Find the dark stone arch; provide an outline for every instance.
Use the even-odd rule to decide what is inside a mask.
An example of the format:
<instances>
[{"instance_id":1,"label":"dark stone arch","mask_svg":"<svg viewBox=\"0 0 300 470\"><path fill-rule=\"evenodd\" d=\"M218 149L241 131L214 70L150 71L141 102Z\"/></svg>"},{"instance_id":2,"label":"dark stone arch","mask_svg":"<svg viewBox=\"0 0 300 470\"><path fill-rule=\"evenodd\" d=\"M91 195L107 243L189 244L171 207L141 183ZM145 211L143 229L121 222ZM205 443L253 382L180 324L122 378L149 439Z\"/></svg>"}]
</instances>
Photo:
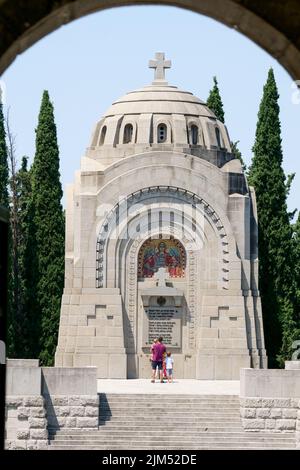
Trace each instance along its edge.
<instances>
[{"instance_id":1,"label":"dark stone arch","mask_svg":"<svg viewBox=\"0 0 300 470\"><path fill-rule=\"evenodd\" d=\"M155 5L160 4L181 7L210 17L240 32L260 46L281 63L293 78L300 79L300 37L299 33L300 15L300 5L298 0L287 0L283 1L273 0L214 0L163 0L159 1L149 0L34 0L28 2L21 2L17 0L0 0L0 29L1 33L0 52L0 74L4 71L18 55L23 52L40 39L61 26L88 14L108 8L120 6L151 4Z\"/></svg>"}]
</instances>

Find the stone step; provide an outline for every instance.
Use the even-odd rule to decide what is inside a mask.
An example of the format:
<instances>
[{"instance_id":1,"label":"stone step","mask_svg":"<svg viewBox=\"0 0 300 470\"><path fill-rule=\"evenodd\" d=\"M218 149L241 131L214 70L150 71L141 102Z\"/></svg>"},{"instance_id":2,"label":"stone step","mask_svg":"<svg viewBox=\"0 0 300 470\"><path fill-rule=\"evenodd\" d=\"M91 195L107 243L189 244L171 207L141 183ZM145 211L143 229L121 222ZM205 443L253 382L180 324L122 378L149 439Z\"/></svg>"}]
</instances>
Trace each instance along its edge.
<instances>
[{"instance_id":1,"label":"stone step","mask_svg":"<svg viewBox=\"0 0 300 470\"><path fill-rule=\"evenodd\" d=\"M243 434L243 430L238 428L234 429L234 428L229 431L226 431L225 428L221 429L205 428L204 427L188 432L186 429L181 432L178 428L178 430L171 431L167 431L168 435L176 436L180 436L184 433L185 436L191 436L214 435L225 436L229 435L232 436L235 432L237 436L239 434ZM117 430L111 431L111 429L106 431L103 430L99 431L101 437L106 436L127 436L140 436L144 431L132 429L127 430L115 431ZM85 440L97 438L99 437L99 434L94 434L81 436L80 434L66 434L68 433L61 434L55 433L57 434L49 434L49 438L52 440L69 439L81 439ZM153 432L152 434L146 434L150 436L156 436Z\"/></svg>"},{"instance_id":2,"label":"stone step","mask_svg":"<svg viewBox=\"0 0 300 470\"><path fill-rule=\"evenodd\" d=\"M172 447L165 447L167 446L160 447L156 446L155 448L146 446L141 448L140 446L114 446L110 445L92 446L87 447L81 446L71 446L67 445L55 446L51 445L53 446L49 446L49 450L55 450L53 451L62 450L66 451L81 450L103 450L107 451L122 450L126 451L129 450L159 450L164 451L168 450L173 451L198 450L228 450L230 447L230 450L291 450L295 450L295 447L285 446L277 446L273 445L262 447L260 446L250 445L246 447L237 445L229 446L219 445L221 446L195 446L189 445L187 449L187 447L177 446L176 448Z\"/></svg>"},{"instance_id":3,"label":"stone step","mask_svg":"<svg viewBox=\"0 0 300 470\"><path fill-rule=\"evenodd\" d=\"M272 439L281 440L289 440L294 439L295 433L279 433L257 432L234 431L230 432L218 432L220 433L213 432L199 431L198 433L190 432L186 429L174 431L174 435L178 436L182 441L189 440L191 435L197 437L210 438L214 437L222 439L233 439L237 437L249 440L259 439L261 442L268 441ZM109 434L109 438L112 439L117 435L123 440L127 440L127 437L133 438L137 437L138 441L147 438L159 440L163 439L165 441L169 440L170 434L163 434L159 435L153 431L151 435L151 431L145 436L140 433L131 433L127 435L123 433ZM84 434L65 434L60 436L57 434L54 439L63 438L61 439L73 438L87 440L95 437L101 440L106 433L98 430L88 436Z\"/></svg>"},{"instance_id":4,"label":"stone step","mask_svg":"<svg viewBox=\"0 0 300 470\"><path fill-rule=\"evenodd\" d=\"M224 404L218 403L214 404L198 403L172 403L168 402L164 403L160 402L152 403L147 403L143 404L138 401L134 403L119 402L113 403L100 403L100 409L103 410L121 408L125 409L129 409L142 408L146 410L150 410L154 409L158 407L162 407L166 410L166 407L176 408L176 407L188 409L201 409L218 410L221 408L225 410L239 410L240 406L235 404L225 403Z\"/></svg>"},{"instance_id":5,"label":"stone step","mask_svg":"<svg viewBox=\"0 0 300 470\"><path fill-rule=\"evenodd\" d=\"M210 431L215 430L216 432L225 430L228 431L232 430L233 431L239 430L244 431L240 423L241 422L230 423L230 427L222 422L214 423L205 421L202 423L194 423L194 426L185 426L179 425L175 427L179 429L184 433L185 429L202 430L208 429ZM146 432L150 429L148 424L143 426L139 425L141 424L131 425L125 422L125 424L121 424L113 422L107 422L109 423L103 424L99 427L99 432L106 429L113 433L117 430L125 432L131 431L133 430L139 432ZM67 428L58 430L49 428L49 434L52 436L65 434L69 435L80 434L84 431L80 429ZM173 425L166 425L164 428L165 432L175 430ZM88 430L84 430L85 435L90 435L98 432L98 430Z\"/></svg>"},{"instance_id":6,"label":"stone step","mask_svg":"<svg viewBox=\"0 0 300 470\"><path fill-rule=\"evenodd\" d=\"M100 401L100 407L121 405L119 406L135 406L137 403L141 406L148 407L155 406L158 404L162 404L165 406L170 404L172 406L176 405L185 406L200 406L217 407L217 406L235 407L240 408L240 402L207 402L199 400L188 401L182 400L163 400L159 398L154 400L127 400L129 401L123 400L104 400Z\"/></svg>"},{"instance_id":7,"label":"stone step","mask_svg":"<svg viewBox=\"0 0 300 470\"><path fill-rule=\"evenodd\" d=\"M240 403L240 399L222 399L202 398L199 396L197 397L181 396L169 394L162 394L158 395L150 394L148 396L142 397L138 395L131 395L127 397L122 396L122 397L115 398L110 396L99 396L99 403L107 401L112 402L117 402L122 401L131 403L137 401L145 403L161 400L163 401L182 402L195 403L199 402L204 403L229 403L236 404Z\"/></svg>"},{"instance_id":8,"label":"stone step","mask_svg":"<svg viewBox=\"0 0 300 470\"><path fill-rule=\"evenodd\" d=\"M235 411L229 412L224 411L211 413L210 411L204 410L198 411L200 410L191 411L187 412L183 411L165 412L165 410L154 410L152 413L147 411L137 410L133 411L132 413L121 410L117 410L112 412L105 413L101 413L100 409L100 419L104 421L107 419L129 418L142 419L154 420L156 418L161 420L172 419L172 421L176 421L177 418L193 418L195 419L203 417L207 417L223 419L232 418L240 418L240 413Z\"/></svg>"},{"instance_id":9,"label":"stone step","mask_svg":"<svg viewBox=\"0 0 300 470\"><path fill-rule=\"evenodd\" d=\"M239 395L214 395L150 394L105 394L101 393L99 411L99 429L78 429L66 428L58 430L50 429L50 449L65 450L81 449L92 450L165 450L244 449L294 449L295 441L295 432L279 433L269 431L245 432L241 425ZM157 424L162 430L162 435L157 435Z\"/></svg>"},{"instance_id":10,"label":"stone step","mask_svg":"<svg viewBox=\"0 0 300 470\"><path fill-rule=\"evenodd\" d=\"M171 449L178 450L179 448L184 449L190 449L191 446L196 449L201 449L201 447L212 448L221 447L229 449L239 447L246 449L250 447L258 447L267 449L270 448L283 448L292 449L296 447L291 443L274 442L268 443L261 443L258 441L253 442L249 441L241 442L234 442L224 441L219 443L212 441L204 441L197 443L183 442L173 442L163 443L158 441L154 442L149 441L140 443L128 442L121 442L117 441L113 442L109 441L97 442L92 442L85 445L81 442L75 441L71 443L62 441L62 442L49 446L55 448L63 446L68 447L73 449L77 448L88 449L105 447L108 449L128 449L132 448L141 449Z\"/></svg>"},{"instance_id":11,"label":"stone step","mask_svg":"<svg viewBox=\"0 0 300 470\"><path fill-rule=\"evenodd\" d=\"M130 408L126 407L122 407L116 406L110 409L106 408L104 409L100 407L100 412L102 411L103 413L112 411L119 412L128 411L128 413L136 412L152 414L155 412L168 414L170 415L176 413L183 413L192 414L196 412L199 413L208 412L212 414L220 414L218 413L227 414L239 414L241 409L234 409L236 408L230 409L216 408L208 409L204 407L191 407L187 407L183 406L175 408L168 408L160 405L152 408L149 408L137 405L138 406Z\"/></svg>"},{"instance_id":12,"label":"stone step","mask_svg":"<svg viewBox=\"0 0 300 470\"><path fill-rule=\"evenodd\" d=\"M104 439L111 440L116 439L120 441L128 441L133 440L142 441L146 438L148 439L166 442L173 439L181 441L184 440L188 441L193 438L199 440L203 439L226 440L230 439L247 440L258 440L261 442L276 440L284 441L293 441L293 437L284 436L280 434L279 435L255 436L249 436L248 432L245 436L245 432L214 432L216 431L206 432L201 431L195 432L183 432L176 431L168 433L168 435L157 436L157 433L153 432L149 432L146 436L141 436L141 433L137 432L128 432L125 437L123 432L114 432L113 436L108 432L98 432L100 433L87 436L75 434L76 435L56 435L54 440L69 440L92 441L96 440L100 441ZM182 438L184 433L184 439Z\"/></svg>"},{"instance_id":13,"label":"stone step","mask_svg":"<svg viewBox=\"0 0 300 470\"><path fill-rule=\"evenodd\" d=\"M206 426L215 426L222 425L227 426L228 429L231 426L241 426L241 422L240 419L234 419L226 421L215 421L217 422L212 421L210 416L202 419L195 419L187 421L183 419L181 420L174 420L168 423L168 427L173 427L171 428L177 427L182 428L182 426L187 426L191 427L208 425ZM125 420L121 422L113 420L109 420L105 421L99 421L99 429L106 426L110 427L114 425L115 426L139 426L143 425L149 428L149 427L153 426L153 420ZM160 420L156 422L161 422L165 423L165 420Z\"/></svg>"},{"instance_id":14,"label":"stone step","mask_svg":"<svg viewBox=\"0 0 300 470\"><path fill-rule=\"evenodd\" d=\"M241 422L241 418L239 414L235 414L235 413L223 415L222 413L212 415L211 413L207 412L200 413L194 414L186 414L184 412L180 413L177 413L173 415L168 415L163 413L143 414L145 415L139 414L113 413L113 415L109 414L105 415L103 414L99 416L99 420L104 422L109 421L122 422L126 423L128 421L136 421L137 423L141 420L141 424L145 425L145 421L149 422L153 422L157 419L160 421L166 421L166 416L168 419L168 423L181 423L185 420L189 423L200 421L207 420L211 422L223 422L228 423L232 421L237 422L235 421Z\"/></svg>"},{"instance_id":15,"label":"stone step","mask_svg":"<svg viewBox=\"0 0 300 470\"><path fill-rule=\"evenodd\" d=\"M226 400L230 400L230 399L239 401L239 395L211 394L207 395L203 394L183 394L177 393L165 395L161 393L126 393L101 393L101 392L97 394L100 396L100 400L103 397L108 397L111 399L125 399L134 397L139 398L149 399L149 397L158 397L173 398L171 397L186 399L206 399L219 400L221 401ZM166 385L171 386L171 383Z\"/></svg>"},{"instance_id":16,"label":"stone step","mask_svg":"<svg viewBox=\"0 0 300 470\"><path fill-rule=\"evenodd\" d=\"M243 429L240 422L232 423L229 425L219 422L217 423L204 421L201 423L196 423L192 426L188 426L184 427L180 426L175 426L175 429L192 429L196 431L199 430L209 429L210 430L214 429L215 430L228 430L232 429L234 430L239 429ZM120 430L124 432L126 431L135 430L141 432L145 432L149 429L149 425L140 426L139 424L133 425L120 424L112 422L107 422L109 423L99 425L99 430L108 429L112 432L115 430ZM171 426L165 425L164 427L164 431L167 432L174 430L174 426L172 424Z\"/></svg>"},{"instance_id":17,"label":"stone step","mask_svg":"<svg viewBox=\"0 0 300 470\"><path fill-rule=\"evenodd\" d=\"M170 449L174 450L187 449L215 449L219 448L230 449L234 449L238 448L245 449L253 448L270 449L280 448L293 449L296 447L291 443L271 442L262 444L258 441L254 442L250 441L246 442L233 442L227 441L216 443L214 441L208 442L194 443L192 444L183 442L177 443L168 443L168 444L156 442L131 443L127 442L105 442L92 444L84 445L80 442L66 443L68 442L62 442L57 445L51 443L50 448L55 449L59 449L59 448L68 450L85 449L102 449L115 450L128 449L140 449L165 450Z\"/></svg>"}]
</instances>

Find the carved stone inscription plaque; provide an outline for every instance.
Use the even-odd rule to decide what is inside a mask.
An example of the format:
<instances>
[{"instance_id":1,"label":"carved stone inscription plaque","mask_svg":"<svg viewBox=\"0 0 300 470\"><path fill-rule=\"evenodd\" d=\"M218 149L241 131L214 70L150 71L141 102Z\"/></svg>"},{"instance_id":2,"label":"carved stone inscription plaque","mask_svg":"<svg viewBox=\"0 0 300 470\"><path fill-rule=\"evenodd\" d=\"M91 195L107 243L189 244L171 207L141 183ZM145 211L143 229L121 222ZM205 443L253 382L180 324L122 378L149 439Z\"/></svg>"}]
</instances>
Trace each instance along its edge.
<instances>
[{"instance_id":1,"label":"carved stone inscription plaque","mask_svg":"<svg viewBox=\"0 0 300 470\"><path fill-rule=\"evenodd\" d=\"M174 306L150 306L145 308L144 336L144 346L147 347L151 345L155 338L162 336L164 344L169 347L176 348L181 348L181 327L182 309Z\"/></svg>"}]
</instances>

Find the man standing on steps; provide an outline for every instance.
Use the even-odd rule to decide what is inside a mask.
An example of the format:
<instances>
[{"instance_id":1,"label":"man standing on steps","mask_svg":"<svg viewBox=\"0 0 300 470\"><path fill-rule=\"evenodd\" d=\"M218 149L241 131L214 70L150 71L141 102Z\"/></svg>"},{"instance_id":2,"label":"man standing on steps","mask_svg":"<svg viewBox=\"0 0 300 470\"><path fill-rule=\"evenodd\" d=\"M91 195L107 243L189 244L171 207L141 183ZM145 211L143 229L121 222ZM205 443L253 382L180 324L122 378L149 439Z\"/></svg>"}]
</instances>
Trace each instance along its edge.
<instances>
[{"instance_id":1,"label":"man standing on steps","mask_svg":"<svg viewBox=\"0 0 300 470\"><path fill-rule=\"evenodd\" d=\"M158 340L153 346L152 373L152 378L151 382L155 384L155 379L156 367L159 370L160 382L163 383L163 359L164 355L166 352L166 348L164 344L163 343L163 338L161 337L160 336Z\"/></svg>"}]
</instances>

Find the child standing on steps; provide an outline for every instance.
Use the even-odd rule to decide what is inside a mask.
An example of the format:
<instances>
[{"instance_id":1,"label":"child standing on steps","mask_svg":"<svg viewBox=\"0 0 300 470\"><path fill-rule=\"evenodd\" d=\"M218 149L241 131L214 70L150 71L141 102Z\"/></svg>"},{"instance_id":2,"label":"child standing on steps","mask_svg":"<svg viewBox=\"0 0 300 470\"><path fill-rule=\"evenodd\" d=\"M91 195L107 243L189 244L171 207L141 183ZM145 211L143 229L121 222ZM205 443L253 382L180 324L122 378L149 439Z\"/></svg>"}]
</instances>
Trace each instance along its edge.
<instances>
[{"instance_id":1,"label":"child standing on steps","mask_svg":"<svg viewBox=\"0 0 300 470\"><path fill-rule=\"evenodd\" d=\"M173 382L173 373L174 361L172 357L171 356L171 352L167 352L166 363L166 367L168 383Z\"/></svg>"}]
</instances>

